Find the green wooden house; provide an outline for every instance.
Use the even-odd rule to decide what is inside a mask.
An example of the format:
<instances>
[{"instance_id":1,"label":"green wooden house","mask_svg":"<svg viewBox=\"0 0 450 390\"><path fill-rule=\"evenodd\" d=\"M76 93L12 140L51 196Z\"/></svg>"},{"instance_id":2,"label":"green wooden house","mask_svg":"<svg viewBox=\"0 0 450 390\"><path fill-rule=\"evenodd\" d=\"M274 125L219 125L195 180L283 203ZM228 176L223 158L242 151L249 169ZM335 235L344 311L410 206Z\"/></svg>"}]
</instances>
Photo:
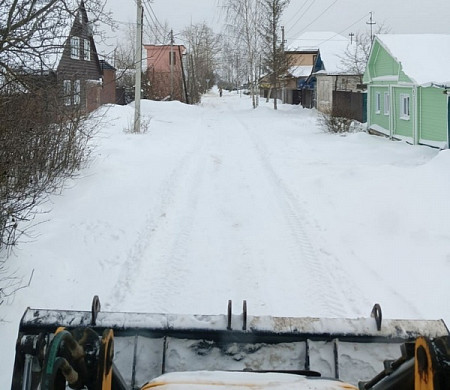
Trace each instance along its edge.
<instances>
[{"instance_id":1,"label":"green wooden house","mask_svg":"<svg viewBox=\"0 0 450 390\"><path fill-rule=\"evenodd\" d=\"M450 35L434 34L380 34L375 37L364 76L364 81L367 85L367 115L368 129L384 134L393 139L403 140L413 144L422 144L440 148L449 148L450 116L449 102L450 86Z\"/></svg>"}]
</instances>

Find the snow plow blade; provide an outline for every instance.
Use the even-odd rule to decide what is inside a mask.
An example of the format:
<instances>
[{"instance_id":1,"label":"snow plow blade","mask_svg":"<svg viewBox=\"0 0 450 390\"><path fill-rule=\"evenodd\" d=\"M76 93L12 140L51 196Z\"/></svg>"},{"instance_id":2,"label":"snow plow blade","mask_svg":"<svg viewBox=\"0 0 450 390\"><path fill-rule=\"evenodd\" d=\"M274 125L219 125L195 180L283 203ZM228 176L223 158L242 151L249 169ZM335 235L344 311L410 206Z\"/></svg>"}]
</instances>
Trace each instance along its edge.
<instances>
[{"instance_id":1,"label":"snow plow blade","mask_svg":"<svg viewBox=\"0 0 450 390\"><path fill-rule=\"evenodd\" d=\"M101 312L98 298L95 298L91 311L75 311L27 309L21 321L17 343L12 390L35 389L34 383L39 383L50 364L42 355L51 350L56 338L61 339L61 343L70 345L73 338L86 345L85 349L93 349L87 355L97 356L98 363L93 370L91 377L105 373L102 382L112 383L112 387L87 387L94 389L138 389L147 382L166 373L188 371L231 371L286 372L334 378L356 385L361 381L368 381L384 369L384 360L390 359L395 360L401 355L400 348L404 343L413 341L419 337L436 338L450 335L443 320L412 320L382 319L380 305L374 305L373 317L353 319L253 316L247 315L247 306L245 300L241 314L233 316L230 300L226 315L191 315ZM81 336L76 336L78 328L84 330Z\"/></svg>"}]
</instances>

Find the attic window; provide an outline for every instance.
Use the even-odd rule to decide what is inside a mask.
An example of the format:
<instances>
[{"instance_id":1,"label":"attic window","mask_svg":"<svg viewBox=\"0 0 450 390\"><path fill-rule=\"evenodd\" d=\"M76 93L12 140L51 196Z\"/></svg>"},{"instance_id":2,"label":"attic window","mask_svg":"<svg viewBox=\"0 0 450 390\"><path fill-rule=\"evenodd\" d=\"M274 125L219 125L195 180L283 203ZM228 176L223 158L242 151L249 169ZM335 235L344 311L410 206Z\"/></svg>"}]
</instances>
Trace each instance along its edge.
<instances>
[{"instance_id":1,"label":"attic window","mask_svg":"<svg viewBox=\"0 0 450 390\"><path fill-rule=\"evenodd\" d=\"M83 59L87 61L90 61L91 59L90 53L91 53L90 45L90 41L88 39L84 39L83 52Z\"/></svg>"},{"instance_id":2,"label":"attic window","mask_svg":"<svg viewBox=\"0 0 450 390\"><path fill-rule=\"evenodd\" d=\"M74 36L70 38L71 54L71 58L74 59L80 59L80 38L75 36Z\"/></svg>"}]
</instances>

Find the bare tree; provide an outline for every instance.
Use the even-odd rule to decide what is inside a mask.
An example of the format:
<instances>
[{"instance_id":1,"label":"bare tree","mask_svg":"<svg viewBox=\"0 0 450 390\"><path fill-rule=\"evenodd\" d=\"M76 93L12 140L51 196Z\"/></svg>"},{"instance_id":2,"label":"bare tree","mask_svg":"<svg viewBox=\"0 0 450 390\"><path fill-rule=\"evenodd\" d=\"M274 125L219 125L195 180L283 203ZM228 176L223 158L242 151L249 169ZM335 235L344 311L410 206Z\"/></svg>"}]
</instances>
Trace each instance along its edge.
<instances>
[{"instance_id":1,"label":"bare tree","mask_svg":"<svg viewBox=\"0 0 450 390\"><path fill-rule=\"evenodd\" d=\"M220 65L218 70L220 79L220 84L223 88L230 89L238 89L242 84L248 82L249 78L248 73L248 66L247 62L246 51L242 42L231 39L225 34L222 38L222 45L220 61Z\"/></svg>"},{"instance_id":2,"label":"bare tree","mask_svg":"<svg viewBox=\"0 0 450 390\"><path fill-rule=\"evenodd\" d=\"M280 79L287 71L289 66L288 61L288 57L285 55L284 44L280 35L281 31L281 27L280 23L283 12L289 4L290 0L263 0L264 18L263 17L262 31L264 38L264 56L263 63L269 74L270 81L274 94L274 109L277 109L277 97L280 86Z\"/></svg>"},{"instance_id":3,"label":"bare tree","mask_svg":"<svg viewBox=\"0 0 450 390\"><path fill-rule=\"evenodd\" d=\"M202 93L206 92L208 88L215 84L215 71L218 65L218 55L221 49L221 39L219 35L215 34L211 28L204 23L199 23L188 27L181 33L187 46L188 58L186 62L186 69L188 77L188 92L192 102L198 102Z\"/></svg>"},{"instance_id":4,"label":"bare tree","mask_svg":"<svg viewBox=\"0 0 450 390\"><path fill-rule=\"evenodd\" d=\"M348 45L347 49L341 57L341 65L343 70L351 74L360 75L360 81L362 84L362 79L369 57L372 45L372 40L369 32L360 32L355 35L353 43ZM380 24L377 29L375 34L388 33L390 29L384 24Z\"/></svg>"},{"instance_id":5,"label":"bare tree","mask_svg":"<svg viewBox=\"0 0 450 390\"><path fill-rule=\"evenodd\" d=\"M237 48L243 49L243 52L234 54L239 58L244 58L247 65L247 76L250 86L250 92L252 99L253 108L257 107L259 103L258 98L258 89L261 65L261 58L262 38L260 29L262 14L262 0L224 0L224 5L226 12L227 18L229 22L228 29L235 38Z\"/></svg>"},{"instance_id":6,"label":"bare tree","mask_svg":"<svg viewBox=\"0 0 450 390\"><path fill-rule=\"evenodd\" d=\"M6 260L10 251L36 212L36 208L49 193L61 187L64 179L75 174L89 154L88 142L91 138L93 129L85 123L85 110L69 108L65 104L65 97L55 80L55 76L48 64L53 62L56 66L57 53L61 51L67 37L68 21L72 21L78 14L79 2L70 0L0 0L0 87L0 285L0 304L16 285L13 278L4 277L6 270ZM88 5L92 23L101 19L107 23L110 19L105 12L102 0L91 0Z\"/></svg>"}]
</instances>

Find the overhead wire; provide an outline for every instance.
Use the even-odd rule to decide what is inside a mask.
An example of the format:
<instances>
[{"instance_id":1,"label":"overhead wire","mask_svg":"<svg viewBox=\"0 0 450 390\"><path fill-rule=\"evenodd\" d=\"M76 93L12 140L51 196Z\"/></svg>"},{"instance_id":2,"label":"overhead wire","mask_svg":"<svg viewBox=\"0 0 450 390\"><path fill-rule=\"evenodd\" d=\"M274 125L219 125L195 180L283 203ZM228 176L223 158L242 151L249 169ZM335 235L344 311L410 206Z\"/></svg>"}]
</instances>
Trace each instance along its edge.
<instances>
[{"instance_id":1,"label":"overhead wire","mask_svg":"<svg viewBox=\"0 0 450 390\"><path fill-rule=\"evenodd\" d=\"M290 24L292 20L294 20L297 15L301 12L304 7L310 0L305 0L298 10L296 11L286 23L288 25Z\"/></svg>"},{"instance_id":2,"label":"overhead wire","mask_svg":"<svg viewBox=\"0 0 450 390\"><path fill-rule=\"evenodd\" d=\"M287 29L286 33L289 33L296 25L306 14L312 6L313 5L315 4L316 0L312 0L312 1L306 9L295 22L291 27Z\"/></svg>"},{"instance_id":3,"label":"overhead wire","mask_svg":"<svg viewBox=\"0 0 450 390\"><path fill-rule=\"evenodd\" d=\"M338 0L334 0L332 4L331 4L319 15L314 19L306 26L299 32L301 33L307 29L310 26L314 23L327 12L330 8L336 4Z\"/></svg>"},{"instance_id":4,"label":"overhead wire","mask_svg":"<svg viewBox=\"0 0 450 390\"><path fill-rule=\"evenodd\" d=\"M167 33L160 22L153 10L150 4L144 0L142 3L144 8L146 12L143 12L143 19L148 23L149 27L154 26L156 30L156 34L153 35L156 40L156 45L162 45L157 52L155 58L153 62L156 63L158 62L165 51L164 49L164 45L167 45L167 41L160 38L166 36L166 39L169 40ZM153 38L147 31L146 32L149 38ZM162 31L159 31L161 27ZM147 55L145 59L148 59ZM151 20L150 22L149 17ZM145 31L145 29L142 30Z\"/></svg>"},{"instance_id":5,"label":"overhead wire","mask_svg":"<svg viewBox=\"0 0 450 390\"><path fill-rule=\"evenodd\" d=\"M358 23L362 20L366 18L369 14L367 13L366 12L363 16L339 32L332 36L320 42L318 45L319 46L333 39L337 36L342 34L342 33L346 31Z\"/></svg>"}]
</instances>

